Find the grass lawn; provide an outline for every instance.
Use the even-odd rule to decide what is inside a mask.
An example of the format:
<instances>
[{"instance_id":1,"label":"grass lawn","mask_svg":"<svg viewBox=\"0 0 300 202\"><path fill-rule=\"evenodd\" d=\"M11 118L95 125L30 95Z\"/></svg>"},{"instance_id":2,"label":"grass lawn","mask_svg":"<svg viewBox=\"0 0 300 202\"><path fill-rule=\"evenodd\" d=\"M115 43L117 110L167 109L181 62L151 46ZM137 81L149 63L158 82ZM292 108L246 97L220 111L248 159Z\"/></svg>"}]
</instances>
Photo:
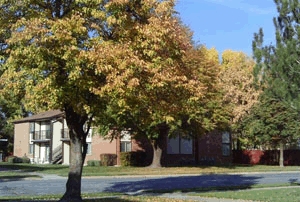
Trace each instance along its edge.
<instances>
[{"instance_id":1,"label":"grass lawn","mask_svg":"<svg viewBox=\"0 0 300 202\"><path fill-rule=\"evenodd\" d=\"M147 202L151 201L156 202L191 202L191 200L182 200L176 199L166 198L147 196L127 196L116 193L99 193L97 194L82 194L83 201L86 202ZM56 201L62 196L60 195L50 195L46 196L28 196L8 197L1 197L0 195L0 201L8 201L6 202L13 201L41 201L45 202Z\"/></svg>"},{"instance_id":2,"label":"grass lawn","mask_svg":"<svg viewBox=\"0 0 300 202\"><path fill-rule=\"evenodd\" d=\"M206 174L229 173L252 172L292 171L300 171L300 166L290 166L282 168L278 166L266 166L258 165L254 166L240 165L234 165L232 166L206 166L184 167L167 167L159 168L137 167L95 167L85 166L83 169L83 176L105 176L140 175L165 175L188 174ZM47 174L56 174L62 176L67 176L69 170L68 166L60 165L47 165L25 164L16 164L4 163L0 163L0 168L9 169L9 171L1 171L0 176L15 175L20 175L20 172L13 172L17 170L24 172L37 172Z\"/></svg>"},{"instance_id":3,"label":"grass lawn","mask_svg":"<svg viewBox=\"0 0 300 202\"><path fill-rule=\"evenodd\" d=\"M282 188L269 188L271 189L265 188L257 189L234 191L225 191L207 192L192 194L194 196L210 197L225 198L235 199L250 200L258 201L275 202L299 202L300 200L300 187L295 187L297 188L292 187L288 188L280 187Z\"/></svg>"},{"instance_id":4,"label":"grass lawn","mask_svg":"<svg viewBox=\"0 0 300 202\"><path fill-rule=\"evenodd\" d=\"M222 198L234 199L249 200L265 202L298 202L300 198L300 187L291 187L287 188L282 186L291 186L287 184L273 184L271 185L256 185L251 188L253 189L243 189L243 187L231 187L223 188L221 192L219 188L213 189L214 188L203 190L186 190L187 192L188 196L211 197ZM123 195L119 193L83 193L82 196L85 202L146 202L152 201L161 202L191 202L192 200L175 199L171 198L166 198L151 196L129 196ZM25 201L57 201L62 195L47 195L45 196L26 196L4 197L0 197L0 201L16 201L20 200ZM196 191L191 194L189 194L190 191ZM178 192L174 190L173 192Z\"/></svg>"}]
</instances>

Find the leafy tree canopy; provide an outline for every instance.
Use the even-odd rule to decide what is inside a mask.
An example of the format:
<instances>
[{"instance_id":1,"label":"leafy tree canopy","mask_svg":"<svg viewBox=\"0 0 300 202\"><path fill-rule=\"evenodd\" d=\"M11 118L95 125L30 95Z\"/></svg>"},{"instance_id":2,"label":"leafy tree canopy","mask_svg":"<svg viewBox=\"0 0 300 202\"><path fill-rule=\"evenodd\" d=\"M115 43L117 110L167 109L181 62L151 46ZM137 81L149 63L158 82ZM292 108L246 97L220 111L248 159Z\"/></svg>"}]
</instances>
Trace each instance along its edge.
<instances>
[{"instance_id":1,"label":"leafy tree canopy","mask_svg":"<svg viewBox=\"0 0 300 202\"><path fill-rule=\"evenodd\" d=\"M225 94L223 98L225 103L229 105L231 113L232 118L231 122L233 131L236 132L235 129L245 114L249 113L252 106L258 101L258 97L260 92L255 86L254 81L253 70L255 66L255 62L244 53L242 52L238 52L227 50L222 53L221 71L219 76L220 80L220 84Z\"/></svg>"},{"instance_id":2,"label":"leafy tree canopy","mask_svg":"<svg viewBox=\"0 0 300 202\"><path fill-rule=\"evenodd\" d=\"M259 103L256 104L251 111L251 113L243 120L243 124L245 132L248 136L248 138L253 140L253 147L263 145L263 147L269 147L277 146L282 141L286 143L293 144L299 138L300 134L300 122L298 113L294 109L280 101L270 97L266 96L262 96Z\"/></svg>"},{"instance_id":3,"label":"leafy tree canopy","mask_svg":"<svg viewBox=\"0 0 300 202\"><path fill-rule=\"evenodd\" d=\"M94 0L16 1L0 0L0 17L1 73L0 84L1 94L7 99L18 98L25 109L34 112L50 109L60 109L65 111L67 123L70 132L71 154L70 170L67 185L67 190L61 201L80 201L82 167L86 152L86 137L87 133L84 129L84 125L88 120L108 121L123 126L124 117L132 119L137 126L153 136L157 136L157 127L162 123L178 123L180 115L187 115L187 120L201 123L201 127L205 129L213 128L218 120L226 120L218 107L217 90L213 88L215 69L213 61L202 59L202 55L207 53L192 48L190 31L179 22L174 10L175 0L169 0L158 1L154 0ZM200 56L196 61L189 59L194 53Z\"/></svg>"}]
</instances>

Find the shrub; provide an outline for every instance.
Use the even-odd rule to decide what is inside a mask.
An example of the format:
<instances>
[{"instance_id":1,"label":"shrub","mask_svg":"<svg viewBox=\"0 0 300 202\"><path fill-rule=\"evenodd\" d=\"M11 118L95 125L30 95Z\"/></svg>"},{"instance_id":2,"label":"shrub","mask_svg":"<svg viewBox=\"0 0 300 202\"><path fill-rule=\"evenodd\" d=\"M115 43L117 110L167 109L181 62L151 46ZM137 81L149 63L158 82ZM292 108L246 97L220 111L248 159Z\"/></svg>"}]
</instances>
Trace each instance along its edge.
<instances>
[{"instance_id":1,"label":"shrub","mask_svg":"<svg viewBox=\"0 0 300 202\"><path fill-rule=\"evenodd\" d=\"M25 163L29 164L30 162L30 158L29 158L25 156L24 155L21 159L22 162L20 163Z\"/></svg>"},{"instance_id":2,"label":"shrub","mask_svg":"<svg viewBox=\"0 0 300 202\"><path fill-rule=\"evenodd\" d=\"M146 153L141 151L137 151L139 152L121 152L120 157L121 165L124 166L143 166L144 164Z\"/></svg>"},{"instance_id":3,"label":"shrub","mask_svg":"<svg viewBox=\"0 0 300 202\"><path fill-rule=\"evenodd\" d=\"M7 157L7 162L10 163L14 163L14 159L18 157L15 156L11 156Z\"/></svg>"},{"instance_id":4,"label":"shrub","mask_svg":"<svg viewBox=\"0 0 300 202\"><path fill-rule=\"evenodd\" d=\"M20 158L20 157L13 156L9 156L7 159L7 162L10 163L30 163L30 159L29 158L25 156Z\"/></svg>"},{"instance_id":5,"label":"shrub","mask_svg":"<svg viewBox=\"0 0 300 202\"><path fill-rule=\"evenodd\" d=\"M101 161L99 160L88 160L87 162L88 166L101 166Z\"/></svg>"},{"instance_id":6,"label":"shrub","mask_svg":"<svg viewBox=\"0 0 300 202\"><path fill-rule=\"evenodd\" d=\"M130 152L122 152L120 153L120 157L121 165L124 166L132 166L132 153Z\"/></svg>"},{"instance_id":7,"label":"shrub","mask_svg":"<svg viewBox=\"0 0 300 202\"><path fill-rule=\"evenodd\" d=\"M15 163L23 163L23 162L22 158L18 157L15 157L13 161Z\"/></svg>"},{"instance_id":8,"label":"shrub","mask_svg":"<svg viewBox=\"0 0 300 202\"><path fill-rule=\"evenodd\" d=\"M100 156L101 162L103 166L113 166L117 164L117 155L115 154L100 154Z\"/></svg>"}]
</instances>

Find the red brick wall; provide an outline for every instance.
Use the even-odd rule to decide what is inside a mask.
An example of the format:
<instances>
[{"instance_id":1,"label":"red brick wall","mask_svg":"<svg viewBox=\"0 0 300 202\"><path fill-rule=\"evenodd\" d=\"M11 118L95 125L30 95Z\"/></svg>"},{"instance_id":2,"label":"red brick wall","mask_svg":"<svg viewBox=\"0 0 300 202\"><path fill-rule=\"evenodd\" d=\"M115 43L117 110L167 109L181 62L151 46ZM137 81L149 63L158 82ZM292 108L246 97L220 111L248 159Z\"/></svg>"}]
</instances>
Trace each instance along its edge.
<instances>
[{"instance_id":1,"label":"red brick wall","mask_svg":"<svg viewBox=\"0 0 300 202\"><path fill-rule=\"evenodd\" d=\"M264 150L266 151L260 150L233 150L233 163L238 164L246 164L255 165L259 164L264 165L279 165L279 150ZM300 154L300 150L285 150L284 153L284 164L287 165L300 165L300 160L299 158Z\"/></svg>"},{"instance_id":2,"label":"red brick wall","mask_svg":"<svg viewBox=\"0 0 300 202\"><path fill-rule=\"evenodd\" d=\"M111 139L103 139L103 137L99 135L94 135L92 138L92 143L91 147L92 151L91 154L87 154L86 156L85 163L86 165L88 160L100 160L100 154L107 153L113 154L117 154L117 140L115 139L112 141L109 140Z\"/></svg>"},{"instance_id":3,"label":"red brick wall","mask_svg":"<svg viewBox=\"0 0 300 202\"><path fill-rule=\"evenodd\" d=\"M211 160L212 162L213 160L214 164L228 164L232 163L232 154L231 152L229 156L223 156L222 151L222 133L217 131L215 131L205 135L199 137L198 141L198 161L200 164L204 162L204 164L206 163L210 164Z\"/></svg>"},{"instance_id":4,"label":"red brick wall","mask_svg":"<svg viewBox=\"0 0 300 202\"><path fill-rule=\"evenodd\" d=\"M232 155L228 156L222 156L222 133L215 132L198 138L198 144L194 139L193 144L193 154L167 154L167 137L165 138L164 145L165 150L163 151L162 158L161 162L163 166L188 165L189 164L228 164L232 162ZM120 147L120 143L118 139L114 139L111 143L110 140L105 140L100 136L94 135L92 142L92 155L86 155L86 164L88 160L100 160L100 154L105 153L117 154L118 158L117 162L120 164L120 155L119 151ZM146 153L144 161L144 165L150 165L152 161L153 154L153 150L151 145L148 139L144 138L137 138L132 140L132 151L135 152L142 151Z\"/></svg>"},{"instance_id":5,"label":"red brick wall","mask_svg":"<svg viewBox=\"0 0 300 202\"><path fill-rule=\"evenodd\" d=\"M132 139L132 151L135 152L145 152L145 156L144 159L141 160L144 162L139 162L140 165L144 165L146 166L150 165L152 161L153 153L152 147L148 139L146 138L140 138L136 137L135 139Z\"/></svg>"},{"instance_id":6,"label":"red brick wall","mask_svg":"<svg viewBox=\"0 0 300 202\"><path fill-rule=\"evenodd\" d=\"M232 153L228 156L223 156L222 149L222 132L215 131L197 138L197 142L195 139L193 142L193 154L167 154L167 149L164 152L162 158L162 166L185 165L189 165L193 164L200 165L217 165L232 164ZM167 137L166 139L165 148L167 147Z\"/></svg>"}]
</instances>

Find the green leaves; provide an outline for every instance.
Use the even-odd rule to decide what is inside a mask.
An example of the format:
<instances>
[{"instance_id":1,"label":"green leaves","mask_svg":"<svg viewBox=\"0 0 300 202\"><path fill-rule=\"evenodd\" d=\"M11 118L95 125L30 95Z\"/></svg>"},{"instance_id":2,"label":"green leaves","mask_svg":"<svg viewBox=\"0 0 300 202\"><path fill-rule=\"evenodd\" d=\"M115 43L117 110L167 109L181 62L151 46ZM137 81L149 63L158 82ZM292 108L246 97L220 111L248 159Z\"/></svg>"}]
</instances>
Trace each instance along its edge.
<instances>
[{"instance_id":1,"label":"green leaves","mask_svg":"<svg viewBox=\"0 0 300 202\"><path fill-rule=\"evenodd\" d=\"M262 141L275 142L279 139L291 142L299 137L299 104L299 94L300 82L299 77L300 63L298 62L299 38L299 4L297 0L287 1L283 0L279 0L274 2L276 3L278 12L278 17L274 18L276 45L263 45L263 33L262 28L254 35L253 46L253 52L257 63L255 69L256 80L260 82L260 86L263 91L260 99L261 103L257 104L244 122L252 124L244 127L248 128L249 135L255 135ZM256 127L258 122L262 128ZM251 125L256 128L250 130Z\"/></svg>"},{"instance_id":2,"label":"green leaves","mask_svg":"<svg viewBox=\"0 0 300 202\"><path fill-rule=\"evenodd\" d=\"M268 144L271 145L278 142L278 140L282 140L287 143L292 143L300 137L300 121L298 113L292 108L285 104L279 100L273 99L269 97L264 96L253 108L250 113L243 121L244 128L246 133L251 137L255 137L259 142L265 146Z\"/></svg>"}]
</instances>

